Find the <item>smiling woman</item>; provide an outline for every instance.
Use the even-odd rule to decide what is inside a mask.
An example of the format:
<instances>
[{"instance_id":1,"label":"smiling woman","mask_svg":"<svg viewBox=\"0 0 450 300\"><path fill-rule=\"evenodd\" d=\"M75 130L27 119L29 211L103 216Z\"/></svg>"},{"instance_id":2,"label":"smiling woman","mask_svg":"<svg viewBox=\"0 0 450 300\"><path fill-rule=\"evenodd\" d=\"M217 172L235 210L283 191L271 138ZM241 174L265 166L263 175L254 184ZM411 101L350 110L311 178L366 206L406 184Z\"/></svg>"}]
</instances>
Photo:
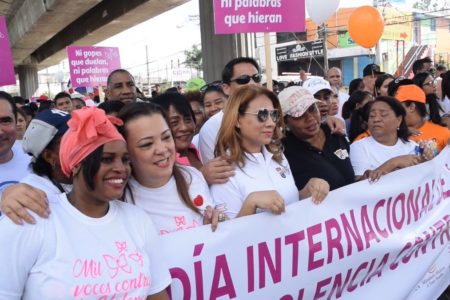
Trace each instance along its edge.
<instances>
[{"instance_id":1,"label":"smiling woman","mask_svg":"<svg viewBox=\"0 0 450 300\"><path fill-rule=\"evenodd\" d=\"M328 184L320 180L310 184L300 191L296 187L289 165L283 154L283 148L281 144L282 130L284 123L278 98L274 93L262 87L251 85L238 88L229 99L224 111L224 115L218 136L215 152L215 156L222 156L231 162L237 165L236 174L223 184L215 184L211 186L211 192L216 203L226 203L227 213L232 217L239 217L254 214L261 211L269 211L275 214L284 212L285 206L307 197L311 196L311 190L315 201L322 201L328 191Z\"/></svg>"},{"instance_id":2,"label":"smiling woman","mask_svg":"<svg viewBox=\"0 0 450 300\"><path fill-rule=\"evenodd\" d=\"M107 118L102 110L93 107L76 110L68 123L69 128L61 140L60 153L61 167L66 176L73 177L73 188L71 192L52 197L49 202L53 213L48 220L40 219L35 226L16 226L7 218L0 219L0 262L3 270L0 274L0 298L47 299L89 298L93 297L114 298L121 298L130 296L151 299L169 299L164 289L171 283L170 275L161 255L159 238L152 223L145 212L134 206L115 200L122 195L130 173L130 168L126 143L113 124L120 125L121 121L113 117ZM134 286L127 290L117 289L126 283L138 279L149 283L145 285ZM118 260L120 256L122 271L113 269ZM93 287L101 285L106 287L95 292ZM11 278L12 272L18 275Z\"/></svg>"},{"instance_id":3,"label":"smiling woman","mask_svg":"<svg viewBox=\"0 0 450 300\"><path fill-rule=\"evenodd\" d=\"M177 231L189 229L205 224L213 223L213 228L217 225L218 217L218 212L214 210L212 201L207 184L201 173L193 167L179 165L175 163L176 152L175 148L176 143L166 120L165 113L159 105L141 102L128 105L120 112L119 116L124 122L123 133L127 141L133 171L133 175L130 181L130 189L126 192L125 200L145 209L151 216L154 223L160 234L165 234Z\"/></svg>"}]
</instances>

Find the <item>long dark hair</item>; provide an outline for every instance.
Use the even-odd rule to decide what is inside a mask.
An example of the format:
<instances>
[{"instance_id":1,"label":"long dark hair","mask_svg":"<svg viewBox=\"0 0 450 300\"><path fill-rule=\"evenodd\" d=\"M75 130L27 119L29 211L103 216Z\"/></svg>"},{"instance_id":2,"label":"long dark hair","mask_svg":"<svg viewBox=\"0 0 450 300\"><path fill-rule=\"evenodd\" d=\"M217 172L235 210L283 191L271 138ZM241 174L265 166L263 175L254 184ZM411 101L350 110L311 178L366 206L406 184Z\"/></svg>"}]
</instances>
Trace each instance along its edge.
<instances>
[{"instance_id":1,"label":"long dark hair","mask_svg":"<svg viewBox=\"0 0 450 300\"><path fill-rule=\"evenodd\" d=\"M43 154L44 151L47 150L55 152L59 145L61 140L62 136L61 134L57 134L49 143L34 161L31 162L31 167L34 173L42 177L47 177L61 192L65 192L63 188L59 182L55 179L52 165L44 159ZM91 186L89 182L92 182L93 187L93 180L89 181L85 176L85 180L90 188Z\"/></svg>"},{"instance_id":2,"label":"long dark hair","mask_svg":"<svg viewBox=\"0 0 450 300\"><path fill-rule=\"evenodd\" d=\"M128 133L126 129L126 124L130 121L138 118L144 116L161 115L167 123L167 117L165 111L158 105L153 103L138 102L126 105L120 112L118 116L124 123L123 127L119 129L126 140ZM193 203L190 197L189 192L189 186L190 182L188 182L184 173L190 177L190 175L179 166L176 164L174 164L172 172L175 180L178 193L184 204L193 211L200 214L199 210ZM127 190L130 194L132 203L135 203L131 188L127 185ZM191 178L188 180L191 181Z\"/></svg>"},{"instance_id":3,"label":"long dark hair","mask_svg":"<svg viewBox=\"0 0 450 300\"><path fill-rule=\"evenodd\" d=\"M394 77L390 74L383 74L376 79L374 89L375 89L374 94L378 96L379 96L379 91L385 80L386 81L388 79L394 79Z\"/></svg>"},{"instance_id":4,"label":"long dark hair","mask_svg":"<svg viewBox=\"0 0 450 300\"><path fill-rule=\"evenodd\" d=\"M441 88L442 92L442 96L444 99L445 95L449 100L450 98L450 71L446 71L442 76Z\"/></svg>"},{"instance_id":5,"label":"long dark hair","mask_svg":"<svg viewBox=\"0 0 450 300\"><path fill-rule=\"evenodd\" d=\"M426 104L428 105L429 113L428 111L429 118L432 122L439 125L446 126L443 122L441 116L440 117L440 112L444 112L443 108L440 105L438 101L438 96L434 93L432 94L426 94ZM427 72L422 72L424 73L419 73L414 76L413 81L416 85L423 89L423 86L425 81L431 74Z\"/></svg>"},{"instance_id":6,"label":"long dark hair","mask_svg":"<svg viewBox=\"0 0 450 300\"><path fill-rule=\"evenodd\" d=\"M349 119L353 113L356 108L357 104L361 104L367 96L368 97L372 97L372 94L366 91L356 90L358 91L353 92L348 99L343 105L342 112L342 117L345 119Z\"/></svg>"},{"instance_id":7,"label":"long dark hair","mask_svg":"<svg viewBox=\"0 0 450 300\"><path fill-rule=\"evenodd\" d=\"M348 135L350 142L352 142L361 134L367 131L368 129L367 120L368 122L368 112L372 101L370 101L363 106L358 109L355 109L352 114L350 120L349 130Z\"/></svg>"},{"instance_id":8,"label":"long dark hair","mask_svg":"<svg viewBox=\"0 0 450 300\"><path fill-rule=\"evenodd\" d=\"M393 97L387 96L377 96L374 101L369 103L369 106L367 112L369 112L373 105L377 102L383 102L387 104L393 111L397 117L401 116L402 118L401 122L397 131L397 136L405 143L409 141L409 138L408 140L410 134L407 126L405 120L406 112L403 106L398 100Z\"/></svg>"}]
</instances>

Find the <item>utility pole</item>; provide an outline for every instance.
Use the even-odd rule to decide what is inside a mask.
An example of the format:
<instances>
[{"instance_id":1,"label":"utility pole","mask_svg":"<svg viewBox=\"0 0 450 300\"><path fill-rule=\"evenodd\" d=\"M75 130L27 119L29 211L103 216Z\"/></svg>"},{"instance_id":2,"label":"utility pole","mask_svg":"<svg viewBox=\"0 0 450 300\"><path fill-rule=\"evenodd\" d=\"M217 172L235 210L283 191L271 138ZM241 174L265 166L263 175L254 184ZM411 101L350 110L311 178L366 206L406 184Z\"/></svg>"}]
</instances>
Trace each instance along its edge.
<instances>
[{"instance_id":1,"label":"utility pole","mask_svg":"<svg viewBox=\"0 0 450 300\"><path fill-rule=\"evenodd\" d=\"M380 43L381 37L380 39L377 43L375 47L375 63L380 66L381 66L382 63L381 58L381 52ZM378 0L373 0L373 6L376 10L378 6Z\"/></svg>"},{"instance_id":2,"label":"utility pole","mask_svg":"<svg viewBox=\"0 0 450 300\"><path fill-rule=\"evenodd\" d=\"M321 31L320 37L321 35L323 45L323 49L324 65L324 74L325 76L329 68L328 60L327 45L327 27L325 21L323 24L322 22L320 33Z\"/></svg>"},{"instance_id":3,"label":"utility pole","mask_svg":"<svg viewBox=\"0 0 450 300\"><path fill-rule=\"evenodd\" d=\"M148 51L148 45L145 46L146 52L146 63L147 79L147 86L150 92L151 89L150 86L149 66Z\"/></svg>"}]
</instances>

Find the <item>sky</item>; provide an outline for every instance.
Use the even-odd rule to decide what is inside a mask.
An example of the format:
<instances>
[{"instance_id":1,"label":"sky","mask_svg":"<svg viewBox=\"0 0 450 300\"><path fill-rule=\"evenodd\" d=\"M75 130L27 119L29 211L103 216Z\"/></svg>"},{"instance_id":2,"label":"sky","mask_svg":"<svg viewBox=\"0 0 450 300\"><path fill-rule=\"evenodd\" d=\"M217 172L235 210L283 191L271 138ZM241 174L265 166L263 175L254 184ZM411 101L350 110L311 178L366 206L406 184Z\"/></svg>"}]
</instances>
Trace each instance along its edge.
<instances>
[{"instance_id":1,"label":"sky","mask_svg":"<svg viewBox=\"0 0 450 300\"><path fill-rule=\"evenodd\" d=\"M192 0L184 4L154 18L140 24L106 40L98 44L98 46L110 46L119 47L121 55L122 66L133 71L133 67L145 64L146 59L145 46L148 45L148 51L149 61L164 60L166 57L181 53L186 49L190 49L192 45L201 43L200 32L200 27L198 22L188 20L190 16L199 15L198 0ZM340 7L357 6L371 4L373 0L341 0ZM123 40L127 41L124 46Z\"/></svg>"},{"instance_id":2,"label":"sky","mask_svg":"<svg viewBox=\"0 0 450 300\"><path fill-rule=\"evenodd\" d=\"M188 16L195 16L199 14L198 0L192 0L167 12L116 35L98 44L98 46L108 46L119 47L121 55L121 60L123 68L128 68L132 71L146 63L146 58L145 47L148 46L148 55L149 61L161 61L159 68L165 68L165 64L171 63L165 59L178 54L182 56L184 50L190 49L192 45L201 43L200 32L200 27L198 21L191 21ZM373 0L340 0L340 7L352 7L373 4ZM391 3L397 6L404 5L411 7L413 0L391 0ZM155 62L150 64L151 68L158 68ZM328 0L310 0L314 2L324 2Z\"/></svg>"},{"instance_id":3,"label":"sky","mask_svg":"<svg viewBox=\"0 0 450 300\"><path fill-rule=\"evenodd\" d=\"M148 50L148 59L151 63L149 67L153 68L158 67L157 61L161 62L159 68L165 68L165 63L171 63L166 59L179 55L183 55L184 51L191 48L195 44L199 45L201 43L200 32L200 28L198 20L190 20L190 16L198 16L199 12L198 5L198 0L193 0L149 20L116 35L98 44L97 46L104 46L119 47L122 67L128 69L132 72L140 66L146 63L146 45Z\"/></svg>"},{"instance_id":4,"label":"sky","mask_svg":"<svg viewBox=\"0 0 450 300\"><path fill-rule=\"evenodd\" d=\"M149 62L149 69L151 76L168 78L167 74L170 73L171 67L177 68L179 62L184 61L184 51L190 49L194 44L200 45L201 41L199 20L191 17L199 15L199 7L198 0L192 0L149 20L126 30L99 43L95 46L103 46L118 47L120 52L122 67L129 70L134 76L145 78L147 73L146 68L147 58ZM372 4L374 0L341 0L339 7L352 7ZM411 7L413 0L390 0L395 6L404 5ZM62 69L67 69L61 65L67 66L67 61L57 66L49 68L49 73L57 72ZM323 2L329 0L310 0L314 2ZM40 74L48 72L44 69ZM149 53L146 56L146 47Z\"/></svg>"}]
</instances>

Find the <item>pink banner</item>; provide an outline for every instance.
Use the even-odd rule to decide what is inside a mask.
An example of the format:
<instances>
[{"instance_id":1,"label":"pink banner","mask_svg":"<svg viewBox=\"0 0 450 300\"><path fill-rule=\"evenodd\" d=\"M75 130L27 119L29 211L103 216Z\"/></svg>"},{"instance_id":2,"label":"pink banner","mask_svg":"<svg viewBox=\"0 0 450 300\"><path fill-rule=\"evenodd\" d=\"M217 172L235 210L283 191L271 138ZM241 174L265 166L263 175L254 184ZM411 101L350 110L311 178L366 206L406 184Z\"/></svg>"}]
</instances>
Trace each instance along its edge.
<instances>
[{"instance_id":1,"label":"pink banner","mask_svg":"<svg viewBox=\"0 0 450 300\"><path fill-rule=\"evenodd\" d=\"M303 32L305 29L305 0L214 0L214 8L215 30L215 34L226 34L250 32Z\"/></svg>"},{"instance_id":2,"label":"pink banner","mask_svg":"<svg viewBox=\"0 0 450 300\"><path fill-rule=\"evenodd\" d=\"M106 86L107 78L112 71L121 68L119 50L115 47L104 47L82 46L70 46L66 48L69 62L71 83L73 87L91 87Z\"/></svg>"},{"instance_id":3,"label":"pink banner","mask_svg":"<svg viewBox=\"0 0 450 300\"><path fill-rule=\"evenodd\" d=\"M16 84L13 62L8 33L6 25L5 17L0 15L0 86Z\"/></svg>"}]
</instances>

